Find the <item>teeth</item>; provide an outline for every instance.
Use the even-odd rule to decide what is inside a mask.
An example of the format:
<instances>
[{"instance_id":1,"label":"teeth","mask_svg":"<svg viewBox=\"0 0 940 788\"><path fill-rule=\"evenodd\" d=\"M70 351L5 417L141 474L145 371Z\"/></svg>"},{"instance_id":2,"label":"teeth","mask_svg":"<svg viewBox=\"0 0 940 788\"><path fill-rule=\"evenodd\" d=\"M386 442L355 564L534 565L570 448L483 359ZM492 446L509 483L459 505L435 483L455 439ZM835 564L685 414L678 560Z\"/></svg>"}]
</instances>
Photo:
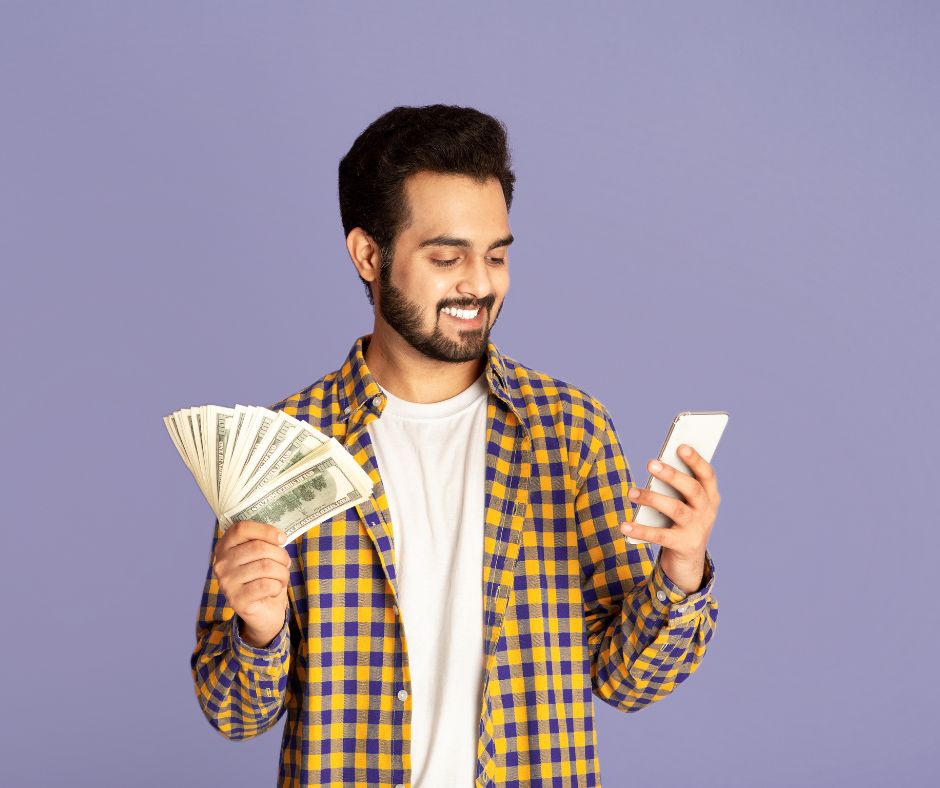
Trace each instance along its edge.
<instances>
[{"instance_id":1,"label":"teeth","mask_svg":"<svg viewBox=\"0 0 940 788\"><path fill-rule=\"evenodd\" d=\"M471 319L475 318L479 311L479 308L472 310L464 310L453 308L445 308L441 310L453 316L463 319Z\"/></svg>"}]
</instances>

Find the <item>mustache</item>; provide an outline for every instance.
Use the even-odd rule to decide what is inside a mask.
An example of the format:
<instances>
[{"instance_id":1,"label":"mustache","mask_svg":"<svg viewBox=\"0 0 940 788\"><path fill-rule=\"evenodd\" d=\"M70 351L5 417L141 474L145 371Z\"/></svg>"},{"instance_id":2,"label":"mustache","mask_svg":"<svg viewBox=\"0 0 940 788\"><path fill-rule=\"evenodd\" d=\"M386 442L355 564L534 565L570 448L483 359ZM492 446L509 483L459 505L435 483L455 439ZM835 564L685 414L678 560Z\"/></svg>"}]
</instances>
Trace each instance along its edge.
<instances>
[{"instance_id":1,"label":"mustache","mask_svg":"<svg viewBox=\"0 0 940 788\"><path fill-rule=\"evenodd\" d=\"M476 307L484 308L488 311L491 311L493 303L495 302L495 296L491 296L476 302L454 303L449 303L440 305L438 310L446 308L469 309Z\"/></svg>"}]
</instances>

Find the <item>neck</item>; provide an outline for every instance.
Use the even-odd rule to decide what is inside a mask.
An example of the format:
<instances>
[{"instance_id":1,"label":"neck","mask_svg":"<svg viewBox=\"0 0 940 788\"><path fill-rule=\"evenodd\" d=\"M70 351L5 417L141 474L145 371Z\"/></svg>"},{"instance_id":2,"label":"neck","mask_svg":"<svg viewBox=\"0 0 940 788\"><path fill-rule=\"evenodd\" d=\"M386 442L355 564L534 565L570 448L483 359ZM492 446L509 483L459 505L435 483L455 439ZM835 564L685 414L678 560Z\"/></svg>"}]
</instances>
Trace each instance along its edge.
<instances>
[{"instance_id":1,"label":"neck","mask_svg":"<svg viewBox=\"0 0 940 788\"><path fill-rule=\"evenodd\" d=\"M382 332L377 325L367 343L364 353L366 365L374 379L393 395L407 401L422 404L438 402L455 396L469 387L484 371L487 361L485 356L466 362L444 362L429 358L416 350L393 331Z\"/></svg>"}]
</instances>

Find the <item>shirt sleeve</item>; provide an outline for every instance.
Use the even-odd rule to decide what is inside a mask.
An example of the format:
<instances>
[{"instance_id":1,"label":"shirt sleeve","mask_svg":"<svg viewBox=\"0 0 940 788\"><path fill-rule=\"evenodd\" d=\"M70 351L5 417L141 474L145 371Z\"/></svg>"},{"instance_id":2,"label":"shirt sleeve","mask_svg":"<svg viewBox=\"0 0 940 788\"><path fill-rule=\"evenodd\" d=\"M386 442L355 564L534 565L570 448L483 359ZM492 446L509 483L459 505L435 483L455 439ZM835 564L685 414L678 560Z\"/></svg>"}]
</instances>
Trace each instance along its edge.
<instances>
[{"instance_id":1,"label":"shirt sleeve","mask_svg":"<svg viewBox=\"0 0 940 788\"><path fill-rule=\"evenodd\" d=\"M286 708L289 690L289 673L291 656L290 605L281 630L265 648L255 648L239 636L239 618L227 603L212 569L211 559L204 587L196 627L196 645L191 657L191 667L197 699L204 714L212 726L228 739L246 739L257 735L275 724ZM222 533L216 520L211 556Z\"/></svg>"},{"instance_id":2,"label":"shirt sleeve","mask_svg":"<svg viewBox=\"0 0 940 788\"><path fill-rule=\"evenodd\" d=\"M626 495L634 484L612 420L605 407L593 399L594 417L586 416L584 447L575 502L585 624L590 657L593 694L612 706L626 712L636 711L666 696L696 671L716 630L718 605L712 593L716 568L707 550L702 587L687 595L662 570L658 544L629 544L618 526L633 519L637 507Z\"/></svg>"}]
</instances>

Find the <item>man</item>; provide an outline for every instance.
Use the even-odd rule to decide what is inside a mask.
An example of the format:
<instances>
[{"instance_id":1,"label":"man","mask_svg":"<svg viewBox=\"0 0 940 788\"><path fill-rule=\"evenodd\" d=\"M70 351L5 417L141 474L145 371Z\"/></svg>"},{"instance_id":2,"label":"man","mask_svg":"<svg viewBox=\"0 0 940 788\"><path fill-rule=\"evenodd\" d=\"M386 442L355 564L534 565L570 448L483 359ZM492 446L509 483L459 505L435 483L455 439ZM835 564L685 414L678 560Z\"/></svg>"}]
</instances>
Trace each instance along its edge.
<instances>
[{"instance_id":1,"label":"man","mask_svg":"<svg viewBox=\"0 0 940 788\"><path fill-rule=\"evenodd\" d=\"M683 502L635 488L609 412L594 396L501 354L489 337L509 289L509 214L514 182L504 125L474 109L436 105L394 108L366 128L339 165L339 193L347 250L375 310L374 331L357 339L341 367L274 406L337 438L373 478L372 500L329 519L283 548L272 525L241 521L213 538L214 567L207 573L192 664L198 700L212 725L232 740L254 737L286 714L278 784L384 786L601 785L591 694L628 713L666 696L697 669L715 628L714 565L705 547L720 503L714 470L694 451L686 460L695 477L668 467L650 472L681 491ZM634 505L646 503L675 519L672 529L630 528ZM626 532L661 546L626 543Z\"/></svg>"}]
</instances>

